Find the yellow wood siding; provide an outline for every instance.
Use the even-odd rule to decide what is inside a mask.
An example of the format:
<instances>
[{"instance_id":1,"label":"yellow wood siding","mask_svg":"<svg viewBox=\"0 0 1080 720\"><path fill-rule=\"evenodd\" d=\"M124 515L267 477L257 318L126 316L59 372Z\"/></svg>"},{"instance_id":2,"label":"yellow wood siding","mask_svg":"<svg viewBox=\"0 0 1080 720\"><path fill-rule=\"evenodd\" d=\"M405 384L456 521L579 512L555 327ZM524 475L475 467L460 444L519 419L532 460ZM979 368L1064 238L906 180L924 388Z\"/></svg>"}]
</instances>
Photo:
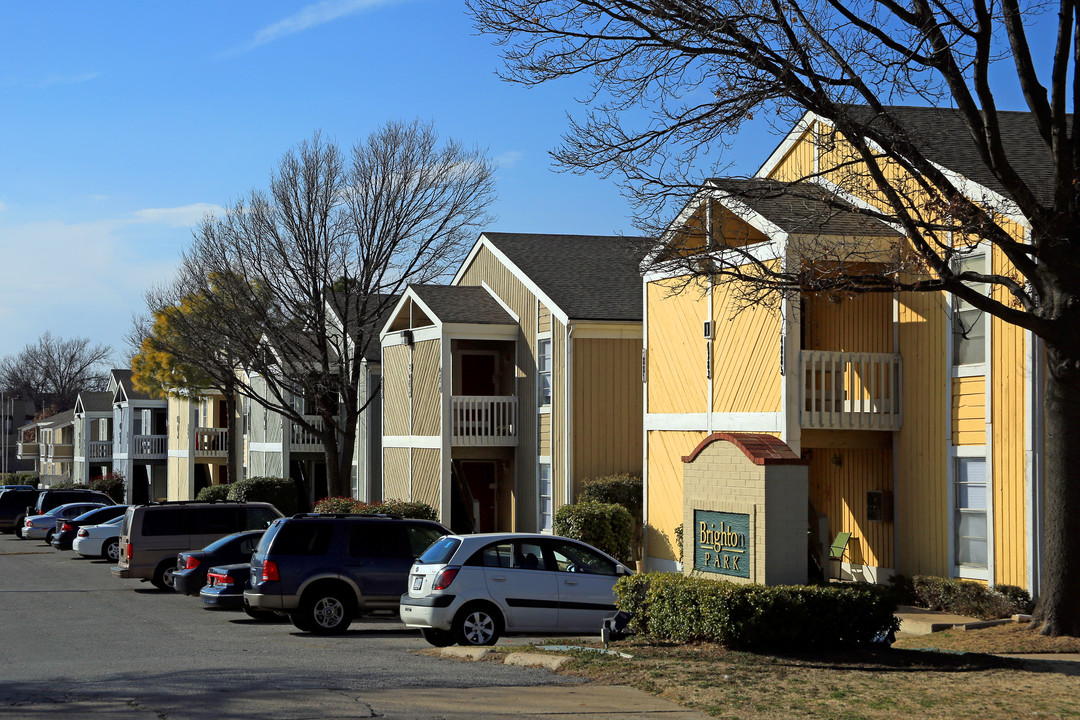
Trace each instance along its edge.
<instances>
[{"instance_id":1,"label":"yellow wood siding","mask_svg":"<svg viewBox=\"0 0 1080 720\"><path fill-rule=\"evenodd\" d=\"M573 372L572 379L573 406L572 413L574 493L576 497L583 479L624 472L639 476L642 471L642 440L643 404L640 373L641 340L637 339L574 339L572 355Z\"/></svg>"},{"instance_id":2,"label":"yellow wood siding","mask_svg":"<svg viewBox=\"0 0 1080 720\"><path fill-rule=\"evenodd\" d=\"M520 319L520 328L517 340L517 394L519 398L519 419L520 425L518 450L515 454L515 478L514 499L515 514L513 531L535 530L537 497L536 478L536 457L531 450L537 446L536 383L536 368L537 298L486 248L481 248L462 274L459 285L479 286L484 282Z\"/></svg>"},{"instance_id":3,"label":"yellow wood siding","mask_svg":"<svg viewBox=\"0 0 1080 720\"><path fill-rule=\"evenodd\" d=\"M986 444L985 379L982 375L977 377L952 378L952 440L954 445L970 445L981 446ZM1021 439L1023 435L1021 427Z\"/></svg>"},{"instance_id":4,"label":"yellow wood siding","mask_svg":"<svg viewBox=\"0 0 1080 720\"><path fill-rule=\"evenodd\" d=\"M677 547L675 543L674 529L683 522L683 464L681 458L690 454L707 434L702 432L662 431L649 431L648 436L648 476L646 544L647 556L677 560Z\"/></svg>"},{"instance_id":5,"label":"yellow wood siding","mask_svg":"<svg viewBox=\"0 0 1080 720\"><path fill-rule=\"evenodd\" d=\"M538 454L542 456L551 456L551 417L549 413L538 414Z\"/></svg>"},{"instance_id":6,"label":"yellow wood siding","mask_svg":"<svg viewBox=\"0 0 1080 720\"><path fill-rule=\"evenodd\" d=\"M390 436L405 436L410 434L410 400L408 392L408 380L410 348L405 345L388 346L383 349L383 362L384 366L383 391L384 434Z\"/></svg>"},{"instance_id":7,"label":"yellow wood siding","mask_svg":"<svg viewBox=\"0 0 1080 720\"><path fill-rule=\"evenodd\" d=\"M423 448L414 448L412 452L413 466L412 470L413 486L412 497L414 501L427 503L438 510L440 506L441 451L437 449Z\"/></svg>"},{"instance_id":8,"label":"yellow wood siding","mask_svg":"<svg viewBox=\"0 0 1080 720\"><path fill-rule=\"evenodd\" d=\"M551 314L549 309L544 304L540 303L539 305L538 318L538 332L549 332L551 329Z\"/></svg>"},{"instance_id":9,"label":"yellow wood siding","mask_svg":"<svg viewBox=\"0 0 1080 720\"><path fill-rule=\"evenodd\" d=\"M441 424L440 370L441 362L441 340L436 339L416 343L413 347L412 361L413 365L413 425L412 434L420 436L439 436Z\"/></svg>"},{"instance_id":10,"label":"yellow wood siding","mask_svg":"<svg viewBox=\"0 0 1080 720\"><path fill-rule=\"evenodd\" d=\"M900 314L899 347L904 360L904 377L902 399L905 417L903 427L896 435L895 521L898 529L898 570L904 574L932 574L949 577L951 567L948 555L948 509L946 419L950 392L950 372L945 363L946 353L945 298L939 293L904 293L899 296Z\"/></svg>"},{"instance_id":11,"label":"yellow wood siding","mask_svg":"<svg viewBox=\"0 0 1080 720\"><path fill-rule=\"evenodd\" d=\"M706 298L698 287L694 286L672 295L677 283L658 281L648 283L647 290L648 325L647 352L648 408L650 413L700 413L708 410L708 394L705 368L706 342L703 338L703 322L708 318Z\"/></svg>"},{"instance_id":12,"label":"yellow wood siding","mask_svg":"<svg viewBox=\"0 0 1080 720\"><path fill-rule=\"evenodd\" d=\"M772 178L784 181L792 181L804 178L814 171L814 157L817 152L813 129L803 133L769 175Z\"/></svg>"},{"instance_id":13,"label":"yellow wood siding","mask_svg":"<svg viewBox=\"0 0 1080 720\"><path fill-rule=\"evenodd\" d=\"M802 298L802 349L841 352L891 353L893 349L892 311L893 294L870 293L848 297L830 297L826 295L807 293Z\"/></svg>"},{"instance_id":14,"label":"yellow wood siding","mask_svg":"<svg viewBox=\"0 0 1080 720\"><path fill-rule=\"evenodd\" d=\"M822 539L829 544L838 532L850 532L852 536L845 561L884 568L893 568L894 523L870 521L866 518L866 493L873 490L892 491L893 462L891 450L869 449L811 449L809 453L811 462L809 469L809 495L814 507L829 517L829 536Z\"/></svg>"},{"instance_id":15,"label":"yellow wood siding","mask_svg":"<svg viewBox=\"0 0 1080 720\"><path fill-rule=\"evenodd\" d=\"M738 296L738 286L734 283L722 283L713 287L713 338L712 343L713 387L712 411L717 412L779 412L781 408L782 377L780 373L781 319L779 311L762 304L756 304L749 307ZM697 337L701 337L702 331L699 323Z\"/></svg>"},{"instance_id":16,"label":"yellow wood siding","mask_svg":"<svg viewBox=\"0 0 1080 720\"><path fill-rule=\"evenodd\" d=\"M383 463L384 470L383 481L383 498L388 499L397 499L406 500L410 498L409 457L409 448L384 448Z\"/></svg>"}]
</instances>

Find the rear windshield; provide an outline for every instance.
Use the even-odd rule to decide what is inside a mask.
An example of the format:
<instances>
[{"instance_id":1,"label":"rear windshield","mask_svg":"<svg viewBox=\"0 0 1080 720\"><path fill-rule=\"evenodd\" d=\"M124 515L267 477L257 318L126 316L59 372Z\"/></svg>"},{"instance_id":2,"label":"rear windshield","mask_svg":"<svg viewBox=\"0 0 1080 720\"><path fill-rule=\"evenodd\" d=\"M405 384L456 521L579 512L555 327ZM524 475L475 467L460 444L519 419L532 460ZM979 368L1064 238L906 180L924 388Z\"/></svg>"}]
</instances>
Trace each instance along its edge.
<instances>
[{"instance_id":1,"label":"rear windshield","mask_svg":"<svg viewBox=\"0 0 1080 720\"><path fill-rule=\"evenodd\" d=\"M460 538L448 537L444 537L432 543L417 559L417 564L444 564L448 563L461 543Z\"/></svg>"},{"instance_id":2,"label":"rear windshield","mask_svg":"<svg viewBox=\"0 0 1080 720\"><path fill-rule=\"evenodd\" d=\"M316 521L296 521L277 524L278 529L270 547L270 555L322 555L326 553L329 547L335 528L333 523ZM260 543L258 553L263 553L263 543ZM273 528L263 537L269 536Z\"/></svg>"}]
</instances>

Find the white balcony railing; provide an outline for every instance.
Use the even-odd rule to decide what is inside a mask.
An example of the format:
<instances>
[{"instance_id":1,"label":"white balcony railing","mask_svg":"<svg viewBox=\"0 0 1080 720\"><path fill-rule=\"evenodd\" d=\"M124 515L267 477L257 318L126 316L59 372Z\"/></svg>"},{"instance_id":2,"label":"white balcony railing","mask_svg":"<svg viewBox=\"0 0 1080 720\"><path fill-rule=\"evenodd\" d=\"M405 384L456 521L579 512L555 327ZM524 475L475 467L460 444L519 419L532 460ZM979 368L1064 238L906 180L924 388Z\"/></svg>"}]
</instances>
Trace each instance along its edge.
<instances>
[{"instance_id":1,"label":"white balcony railing","mask_svg":"<svg viewBox=\"0 0 1080 720\"><path fill-rule=\"evenodd\" d=\"M164 459L167 455L167 435L136 435L131 439L129 456L133 459Z\"/></svg>"},{"instance_id":2,"label":"white balcony railing","mask_svg":"<svg viewBox=\"0 0 1080 720\"><path fill-rule=\"evenodd\" d=\"M17 445L17 459L22 460L39 460L40 445L36 442L19 442Z\"/></svg>"},{"instance_id":3,"label":"white balcony railing","mask_svg":"<svg viewBox=\"0 0 1080 720\"><path fill-rule=\"evenodd\" d=\"M69 461L73 460L74 456L74 448L73 444L59 443L54 443L50 444L46 444L46 460L50 462Z\"/></svg>"},{"instance_id":4,"label":"white balcony railing","mask_svg":"<svg viewBox=\"0 0 1080 720\"><path fill-rule=\"evenodd\" d=\"M111 440L89 441L88 456L90 460L108 460L112 458L113 450L113 444Z\"/></svg>"},{"instance_id":5,"label":"white balcony railing","mask_svg":"<svg viewBox=\"0 0 1080 720\"><path fill-rule=\"evenodd\" d=\"M801 351L802 390L801 427L811 429L900 430L902 423L901 393L902 361L900 354L814 351Z\"/></svg>"},{"instance_id":6,"label":"white balcony railing","mask_svg":"<svg viewBox=\"0 0 1080 720\"><path fill-rule=\"evenodd\" d=\"M518 400L516 396L453 396L451 405L452 423L452 444L460 446L516 446L518 442Z\"/></svg>"},{"instance_id":7,"label":"white balcony railing","mask_svg":"<svg viewBox=\"0 0 1080 720\"><path fill-rule=\"evenodd\" d=\"M322 439L315 433L294 423L290 423L290 450L297 452L323 452L325 448ZM321 416L305 415L304 418L315 427L321 430L323 426L323 420Z\"/></svg>"},{"instance_id":8,"label":"white balcony railing","mask_svg":"<svg viewBox=\"0 0 1080 720\"><path fill-rule=\"evenodd\" d=\"M194 453L196 457L226 457L228 448L228 430L224 428L214 428L198 427L195 433L195 449Z\"/></svg>"}]
</instances>

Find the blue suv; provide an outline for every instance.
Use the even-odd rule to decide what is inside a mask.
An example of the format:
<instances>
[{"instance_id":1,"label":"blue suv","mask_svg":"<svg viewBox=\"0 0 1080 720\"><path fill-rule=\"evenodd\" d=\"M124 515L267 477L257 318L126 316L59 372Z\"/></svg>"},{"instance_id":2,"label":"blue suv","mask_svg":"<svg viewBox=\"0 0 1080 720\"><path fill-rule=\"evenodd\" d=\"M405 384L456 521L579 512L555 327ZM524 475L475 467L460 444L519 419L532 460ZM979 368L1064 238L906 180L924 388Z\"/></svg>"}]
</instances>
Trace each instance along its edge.
<instances>
[{"instance_id":1,"label":"blue suv","mask_svg":"<svg viewBox=\"0 0 1080 720\"><path fill-rule=\"evenodd\" d=\"M344 633L355 616L383 613L390 617L397 615L401 595L406 591L409 572L414 560L433 542L451 531L436 522L379 515L302 514L274 521L264 534L252 557L250 587L244 591L245 609L285 611L298 629L319 634Z\"/></svg>"}]
</instances>

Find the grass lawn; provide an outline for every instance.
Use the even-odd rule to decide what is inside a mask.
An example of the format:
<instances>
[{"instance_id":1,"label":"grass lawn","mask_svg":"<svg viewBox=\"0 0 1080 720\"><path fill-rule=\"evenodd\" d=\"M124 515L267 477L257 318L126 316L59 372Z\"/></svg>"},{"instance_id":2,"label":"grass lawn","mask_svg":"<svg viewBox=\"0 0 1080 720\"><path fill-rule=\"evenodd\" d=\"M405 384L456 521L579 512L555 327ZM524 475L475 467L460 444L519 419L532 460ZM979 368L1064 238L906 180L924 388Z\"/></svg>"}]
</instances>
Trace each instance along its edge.
<instances>
[{"instance_id":1,"label":"grass lawn","mask_svg":"<svg viewBox=\"0 0 1080 720\"><path fill-rule=\"evenodd\" d=\"M831 718L851 720L862 718L977 718L984 720L1022 716L1032 718L1080 717L1080 664L1038 668L977 652L1014 652L1080 652L1080 641L1044 639L1011 625L975 631L959 631L901 638L892 649L824 653L775 654L734 652L712 644L676 645L632 639L612 644L612 648L631 655L632 659L582 652L562 671L606 684L633 686L710 715L726 718ZM914 649L935 647L942 651Z\"/></svg>"}]
</instances>

